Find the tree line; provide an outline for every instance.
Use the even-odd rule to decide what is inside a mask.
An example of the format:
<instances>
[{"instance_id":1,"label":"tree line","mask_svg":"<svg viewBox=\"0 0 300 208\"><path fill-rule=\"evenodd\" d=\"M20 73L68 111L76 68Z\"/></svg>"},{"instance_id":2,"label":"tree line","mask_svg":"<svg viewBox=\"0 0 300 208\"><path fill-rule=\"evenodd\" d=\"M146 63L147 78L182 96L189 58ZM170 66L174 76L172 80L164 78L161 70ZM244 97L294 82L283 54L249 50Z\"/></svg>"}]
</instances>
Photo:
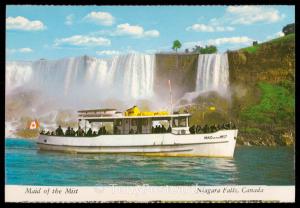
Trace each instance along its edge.
<instances>
[{"instance_id":1,"label":"tree line","mask_svg":"<svg viewBox=\"0 0 300 208\"><path fill-rule=\"evenodd\" d=\"M187 49L185 49L185 53L193 53L204 54L208 54L217 53L217 51L218 51L216 46L212 45L207 45L204 47L197 45L195 45L191 50ZM173 40L173 44L172 48L177 54L177 50L181 48L182 45L180 41L179 40L175 40L174 42Z\"/></svg>"}]
</instances>

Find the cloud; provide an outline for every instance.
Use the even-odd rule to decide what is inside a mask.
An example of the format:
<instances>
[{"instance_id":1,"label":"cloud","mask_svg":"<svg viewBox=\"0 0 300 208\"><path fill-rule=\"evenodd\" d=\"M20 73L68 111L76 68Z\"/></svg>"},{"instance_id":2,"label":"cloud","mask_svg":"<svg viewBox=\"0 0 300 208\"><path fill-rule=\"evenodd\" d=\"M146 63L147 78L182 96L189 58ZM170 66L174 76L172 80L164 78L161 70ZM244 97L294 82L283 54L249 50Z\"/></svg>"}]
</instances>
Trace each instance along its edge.
<instances>
[{"instance_id":1,"label":"cloud","mask_svg":"<svg viewBox=\"0 0 300 208\"><path fill-rule=\"evenodd\" d=\"M18 17L10 17L6 18L6 29L9 30L17 30L34 31L42 30L46 29L46 26L41 21L37 20L31 21L26 18L21 16L16 16Z\"/></svg>"},{"instance_id":2,"label":"cloud","mask_svg":"<svg viewBox=\"0 0 300 208\"><path fill-rule=\"evenodd\" d=\"M276 36L279 37L283 37L284 35L285 34L281 31L280 31L276 33Z\"/></svg>"},{"instance_id":3,"label":"cloud","mask_svg":"<svg viewBox=\"0 0 300 208\"><path fill-rule=\"evenodd\" d=\"M106 26L110 26L110 25L114 24L115 19L110 13L106 12L98 12L92 11L94 12L90 12L89 14L84 17L84 19L95 23L98 24Z\"/></svg>"},{"instance_id":4,"label":"cloud","mask_svg":"<svg viewBox=\"0 0 300 208\"><path fill-rule=\"evenodd\" d=\"M207 42L208 45L215 45L232 44L246 44L244 45L251 44L253 41L254 40L246 36L242 36L240 37L228 37L213 39L209 39Z\"/></svg>"},{"instance_id":5,"label":"cloud","mask_svg":"<svg viewBox=\"0 0 300 208\"><path fill-rule=\"evenodd\" d=\"M120 35L125 35L140 36L144 33L144 29L142 27L138 26L131 25L127 23L123 24L121 24L117 26L117 33Z\"/></svg>"},{"instance_id":6,"label":"cloud","mask_svg":"<svg viewBox=\"0 0 300 208\"><path fill-rule=\"evenodd\" d=\"M234 29L234 27L228 26L224 27L224 26L205 25L206 24L195 24L186 28L187 31L191 31L192 30L198 32L218 32L233 31Z\"/></svg>"},{"instance_id":7,"label":"cloud","mask_svg":"<svg viewBox=\"0 0 300 208\"><path fill-rule=\"evenodd\" d=\"M186 28L187 31L193 30L199 32L214 32L214 28L212 26L201 24L195 24Z\"/></svg>"},{"instance_id":8,"label":"cloud","mask_svg":"<svg viewBox=\"0 0 300 208\"><path fill-rule=\"evenodd\" d=\"M159 31L154 29L145 31L144 28L138 25L131 25L128 23L123 23L125 24L120 24L113 30L101 30L94 32L92 32L89 34L99 36L97 35L112 36L130 36L136 38L148 38L146 37L152 38L161 36Z\"/></svg>"},{"instance_id":9,"label":"cloud","mask_svg":"<svg viewBox=\"0 0 300 208\"><path fill-rule=\"evenodd\" d=\"M99 55L118 55L122 52L114 50L113 50L104 50L100 51L96 51L96 54Z\"/></svg>"},{"instance_id":10,"label":"cloud","mask_svg":"<svg viewBox=\"0 0 300 208\"><path fill-rule=\"evenodd\" d=\"M256 23L272 23L277 22L281 20L286 16L270 6L228 6L225 11L224 15L218 18L213 18L209 20L208 26L215 27L227 25L248 25Z\"/></svg>"},{"instance_id":11,"label":"cloud","mask_svg":"<svg viewBox=\"0 0 300 208\"><path fill-rule=\"evenodd\" d=\"M222 32L225 31L233 31L236 29L234 27L228 26L225 27L221 26L216 26L216 31Z\"/></svg>"},{"instance_id":12,"label":"cloud","mask_svg":"<svg viewBox=\"0 0 300 208\"><path fill-rule=\"evenodd\" d=\"M190 49L196 46L196 45L199 46L204 46L205 44L205 42L203 41L192 41L190 42L186 42L182 44L182 48L190 48Z\"/></svg>"},{"instance_id":13,"label":"cloud","mask_svg":"<svg viewBox=\"0 0 300 208\"><path fill-rule=\"evenodd\" d=\"M278 31L280 32L277 32L271 35L267 36L266 40L268 40L280 37L284 36L284 33L282 31Z\"/></svg>"},{"instance_id":14,"label":"cloud","mask_svg":"<svg viewBox=\"0 0 300 208\"><path fill-rule=\"evenodd\" d=\"M150 31L145 31L144 34L145 37L159 37L160 34L159 31L155 30L148 30Z\"/></svg>"},{"instance_id":15,"label":"cloud","mask_svg":"<svg viewBox=\"0 0 300 208\"><path fill-rule=\"evenodd\" d=\"M144 28L140 26L136 25L131 25L128 23L123 23L125 24L121 24L117 25L116 32L115 30L114 35L123 36L121 35L126 35L139 38L144 37L159 37L160 34L159 31L155 30L152 30L144 31Z\"/></svg>"},{"instance_id":16,"label":"cloud","mask_svg":"<svg viewBox=\"0 0 300 208\"><path fill-rule=\"evenodd\" d=\"M19 52L23 53L27 53L32 52L34 51L30 48L21 48L20 47Z\"/></svg>"},{"instance_id":17,"label":"cloud","mask_svg":"<svg viewBox=\"0 0 300 208\"><path fill-rule=\"evenodd\" d=\"M156 49L149 49L144 51L146 52L144 53L153 54L154 54L158 52L158 50Z\"/></svg>"},{"instance_id":18,"label":"cloud","mask_svg":"<svg viewBox=\"0 0 300 208\"><path fill-rule=\"evenodd\" d=\"M246 36L237 37L239 36L235 37L225 37L213 39L198 41L187 42L183 43L183 47L181 48L187 48L191 49L195 47L197 45L203 47L207 45L213 45L218 46L227 44L232 46L245 45L251 45L254 40Z\"/></svg>"},{"instance_id":19,"label":"cloud","mask_svg":"<svg viewBox=\"0 0 300 208\"><path fill-rule=\"evenodd\" d=\"M111 44L111 41L108 39L101 37L97 37L85 35L75 35L70 37L69 37L55 40L54 46L65 45L84 46L107 46Z\"/></svg>"},{"instance_id":20,"label":"cloud","mask_svg":"<svg viewBox=\"0 0 300 208\"><path fill-rule=\"evenodd\" d=\"M74 20L74 16L75 15L71 14L67 16L65 22L66 25L72 25Z\"/></svg>"},{"instance_id":21,"label":"cloud","mask_svg":"<svg viewBox=\"0 0 300 208\"><path fill-rule=\"evenodd\" d=\"M7 49L7 52L10 53L29 53L34 51L30 48L19 48L17 49Z\"/></svg>"},{"instance_id":22,"label":"cloud","mask_svg":"<svg viewBox=\"0 0 300 208\"><path fill-rule=\"evenodd\" d=\"M127 49L125 53L128 54L133 54L142 53L142 52L137 50L131 49Z\"/></svg>"},{"instance_id":23,"label":"cloud","mask_svg":"<svg viewBox=\"0 0 300 208\"><path fill-rule=\"evenodd\" d=\"M226 10L227 15L229 15L231 20L231 24L240 24L247 25L259 22L263 22L272 23L277 22L285 17L284 16L284 15L279 13L279 11L271 7L263 6L228 6Z\"/></svg>"}]
</instances>

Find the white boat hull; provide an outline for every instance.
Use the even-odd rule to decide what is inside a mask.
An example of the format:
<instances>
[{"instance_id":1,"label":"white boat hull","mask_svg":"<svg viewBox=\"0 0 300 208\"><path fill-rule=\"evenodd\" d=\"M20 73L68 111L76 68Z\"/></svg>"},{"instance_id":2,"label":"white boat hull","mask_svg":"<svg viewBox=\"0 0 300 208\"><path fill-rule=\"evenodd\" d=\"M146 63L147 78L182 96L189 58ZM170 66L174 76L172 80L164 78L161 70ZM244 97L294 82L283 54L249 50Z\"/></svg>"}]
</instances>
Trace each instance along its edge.
<instances>
[{"instance_id":1,"label":"white boat hull","mask_svg":"<svg viewBox=\"0 0 300 208\"><path fill-rule=\"evenodd\" d=\"M141 134L119 135L104 135L93 137L69 137L40 135L37 143L40 150L62 151L76 153L129 153L141 155L173 156L193 156L216 157L233 157L238 130L221 130L217 132L206 134L191 134L179 135L170 133L160 134Z\"/></svg>"}]
</instances>

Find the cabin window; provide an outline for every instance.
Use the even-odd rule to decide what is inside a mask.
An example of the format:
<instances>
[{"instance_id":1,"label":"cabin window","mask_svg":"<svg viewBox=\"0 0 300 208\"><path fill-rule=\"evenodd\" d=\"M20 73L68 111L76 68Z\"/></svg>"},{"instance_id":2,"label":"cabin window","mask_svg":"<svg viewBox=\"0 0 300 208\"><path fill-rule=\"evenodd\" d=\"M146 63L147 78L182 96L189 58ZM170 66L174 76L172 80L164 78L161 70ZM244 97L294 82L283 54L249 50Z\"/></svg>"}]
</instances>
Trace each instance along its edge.
<instances>
[{"instance_id":1,"label":"cabin window","mask_svg":"<svg viewBox=\"0 0 300 208\"><path fill-rule=\"evenodd\" d=\"M118 126L122 126L122 120L116 120L116 121L115 125Z\"/></svg>"},{"instance_id":2,"label":"cabin window","mask_svg":"<svg viewBox=\"0 0 300 208\"><path fill-rule=\"evenodd\" d=\"M148 120L147 119L143 119L142 121L142 125L145 126L149 125L148 124Z\"/></svg>"},{"instance_id":3,"label":"cabin window","mask_svg":"<svg viewBox=\"0 0 300 208\"><path fill-rule=\"evenodd\" d=\"M179 118L179 127L186 127L186 118Z\"/></svg>"},{"instance_id":4,"label":"cabin window","mask_svg":"<svg viewBox=\"0 0 300 208\"><path fill-rule=\"evenodd\" d=\"M137 120L136 119L132 119L131 124L133 126L137 126Z\"/></svg>"},{"instance_id":5,"label":"cabin window","mask_svg":"<svg viewBox=\"0 0 300 208\"><path fill-rule=\"evenodd\" d=\"M186 127L186 118L174 118L173 121L173 126L176 127Z\"/></svg>"},{"instance_id":6,"label":"cabin window","mask_svg":"<svg viewBox=\"0 0 300 208\"><path fill-rule=\"evenodd\" d=\"M173 119L173 125L174 127L178 127L178 119Z\"/></svg>"}]
</instances>

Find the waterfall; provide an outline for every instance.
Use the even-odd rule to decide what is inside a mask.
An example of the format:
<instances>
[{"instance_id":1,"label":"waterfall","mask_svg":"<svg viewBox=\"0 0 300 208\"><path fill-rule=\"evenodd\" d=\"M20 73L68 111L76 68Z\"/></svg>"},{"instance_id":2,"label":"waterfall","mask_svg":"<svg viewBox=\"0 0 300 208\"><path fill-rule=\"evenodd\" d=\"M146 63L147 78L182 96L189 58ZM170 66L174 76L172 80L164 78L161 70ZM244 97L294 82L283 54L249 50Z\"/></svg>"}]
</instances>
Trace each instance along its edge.
<instances>
[{"instance_id":1,"label":"waterfall","mask_svg":"<svg viewBox=\"0 0 300 208\"><path fill-rule=\"evenodd\" d=\"M96 97L101 98L117 97L119 99L131 99L150 98L153 94L153 85L155 69L155 55L137 54L128 54L113 57L110 59L104 59L89 57L87 56L50 61L51 60L40 60L33 62L19 62L15 61L6 63L6 92L8 93L18 88L27 89L37 89L52 95L61 95L63 96L80 95L92 98Z\"/></svg>"},{"instance_id":2,"label":"waterfall","mask_svg":"<svg viewBox=\"0 0 300 208\"><path fill-rule=\"evenodd\" d=\"M6 77L6 91L8 92L16 88L20 87L29 81L32 75L32 71L31 64L30 62L11 62L8 64L6 64L6 73L5 71Z\"/></svg>"},{"instance_id":3,"label":"waterfall","mask_svg":"<svg viewBox=\"0 0 300 208\"><path fill-rule=\"evenodd\" d=\"M198 60L197 76L196 83L196 87L195 91L200 92L212 91L216 91L220 94L222 95L226 95L228 90L229 80L228 64L228 60L227 53L222 53L224 54L207 54L199 55Z\"/></svg>"},{"instance_id":4,"label":"waterfall","mask_svg":"<svg viewBox=\"0 0 300 208\"><path fill-rule=\"evenodd\" d=\"M221 96L228 97L229 93L229 72L228 57L226 53L221 54L199 54L198 61L196 83L195 91L191 92L185 93L183 97L176 102L178 106L181 100L186 100L191 102L200 95L206 92L213 91L218 92Z\"/></svg>"}]
</instances>

